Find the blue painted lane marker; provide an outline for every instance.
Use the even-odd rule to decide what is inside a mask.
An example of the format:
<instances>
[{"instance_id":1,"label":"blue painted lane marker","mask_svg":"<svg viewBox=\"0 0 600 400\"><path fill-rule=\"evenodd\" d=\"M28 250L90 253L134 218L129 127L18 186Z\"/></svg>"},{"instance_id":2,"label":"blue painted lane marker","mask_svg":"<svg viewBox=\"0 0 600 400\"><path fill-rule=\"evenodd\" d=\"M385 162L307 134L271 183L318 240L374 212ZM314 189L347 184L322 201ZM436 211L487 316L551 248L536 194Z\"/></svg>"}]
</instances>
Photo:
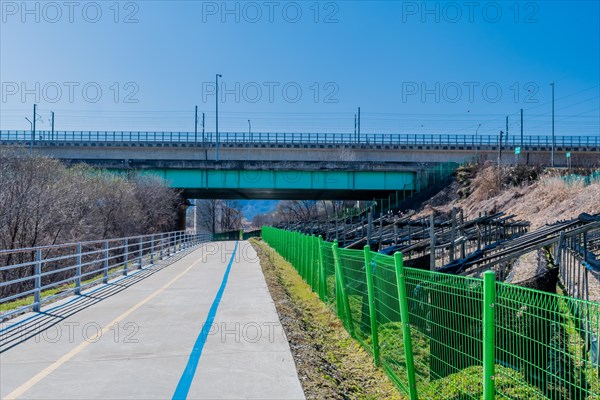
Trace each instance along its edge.
<instances>
[{"instance_id":1,"label":"blue painted lane marker","mask_svg":"<svg viewBox=\"0 0 600 400\"><path fill-rule=\"evenodd\" d=\"M219 289L209 311L207 318L197 339L190 355L185 369L180 379L173 396L173 400L184 400L186 399L194 377L201 355L216 314L219 305L228 280L228 276L232 266L238 246L237 240L236 242L233 253L225 272Z\"/></svg>"}]
</instances>

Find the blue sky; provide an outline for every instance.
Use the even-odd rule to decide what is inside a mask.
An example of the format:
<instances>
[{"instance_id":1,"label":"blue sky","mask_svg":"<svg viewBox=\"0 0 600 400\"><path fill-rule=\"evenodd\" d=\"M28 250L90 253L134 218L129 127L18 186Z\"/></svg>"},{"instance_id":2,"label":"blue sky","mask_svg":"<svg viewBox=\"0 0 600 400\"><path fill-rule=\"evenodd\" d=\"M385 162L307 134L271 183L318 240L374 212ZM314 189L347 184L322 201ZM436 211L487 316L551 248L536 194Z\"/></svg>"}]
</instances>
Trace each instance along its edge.
<instances>
[{"instance_id":1,"label":"blue sky","mask_svg":"<svg viewBox=\"0 0 600 400\"><path fill-rule=\"evenodd\" d=\"M600 10L598 1L477 2L470 9L467 2L365 2L354 1L320 2L222 2L178 1L77 2L72 10L62 3L36 2L23 3L3 0L0 34L0 79L2 86L0 129L27 129L33 102L39 103L38 129L49 129L50 111L56 112L56 130L116 130L193 131L194 105L206 114L206 131L214 130L215 97L213 84L216 72L222 74L220 112L220 131L247 131L249 118L254 132L352 132L355 112L361 106L362 131L420 134L471 134L480 123L480 134L495 134L504 127L507 114L512 132L519 130L518 110L525 109L525 134L550 134L551 80L556 84L556 135L600 135Z\"/></svg>"}]
</instances>

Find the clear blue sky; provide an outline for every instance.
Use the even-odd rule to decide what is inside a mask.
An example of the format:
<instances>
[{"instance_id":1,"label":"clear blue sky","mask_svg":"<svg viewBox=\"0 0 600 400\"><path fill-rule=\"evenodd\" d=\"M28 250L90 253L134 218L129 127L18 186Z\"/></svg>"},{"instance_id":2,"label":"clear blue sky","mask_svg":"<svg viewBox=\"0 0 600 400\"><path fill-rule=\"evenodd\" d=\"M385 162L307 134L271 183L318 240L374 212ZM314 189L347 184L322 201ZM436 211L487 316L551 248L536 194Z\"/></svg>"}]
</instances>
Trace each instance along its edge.
<instances>
[{"instance_id":1,"label":"clear blue sky","mask_svg":"<svg viewBox=\"0 0 600 400\"><path fill-rule=\"evenodd\" d=\"M220 131L247 131L250 118L253 131L353 132L356 107L361 106L363 133L374 132L471 134L481 122L480 133L496 134L504 125L508 114L511 133L519 130L519 109L525 109L525 134L550 134L551 80L556 84L556 135L600 135L600 10L598 1L479 2L472 10L463 2L370 2L348 1L326 2L227 2L228 14L220 2L180 1L119 2L118 13L112 1L94 3L82 1L72 10L59 1L59 8L46 2L29 2L25 11L22 2L1 1L0 78L2 85L0 129L28 129L34 101L39 103L38 129L49 129L50 110L56 113L56 130L193 130L195 104L206 114L206 130L214 130L215 98L211 91L216 72L222 74L222 87L229 90L220 103Z\"/></svg>"}]
</instances>

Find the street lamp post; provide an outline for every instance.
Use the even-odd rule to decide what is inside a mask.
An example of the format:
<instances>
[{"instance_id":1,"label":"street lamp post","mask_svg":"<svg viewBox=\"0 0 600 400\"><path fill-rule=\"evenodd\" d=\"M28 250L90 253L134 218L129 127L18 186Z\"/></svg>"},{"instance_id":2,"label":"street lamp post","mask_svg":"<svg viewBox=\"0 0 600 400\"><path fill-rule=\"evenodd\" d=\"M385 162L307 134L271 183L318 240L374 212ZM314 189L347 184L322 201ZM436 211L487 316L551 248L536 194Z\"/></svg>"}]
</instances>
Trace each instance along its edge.
<instances>
[{"instance_id":1,"label":"street lamp post","mask_svg":"<svg viewBox=\"0 0 600 400\"><path fill-rule=\"evenodd\" d=\"M476 130L475 135L475 160L478 165L479 160L478 159L478 131L481 126L481 124L479 124Z\"/></svg>"},{"instance_id":2,"label":"street lamp post","mask_svg":"<svg viewBox=\"0 0 600 400\"><path fill-rule=\"evenodd\" d=\"M36 118L37 118L36 114L36 110L37 104L33 104L33 114L32 133L32 141L35 141L36 127Z\"/></svg>"},{"instance_id":3,"label":"street lamp post","mask_svg":"<svg viewBox=\"0 0 600 400\"><path fill-rule=\"evenodd\" d=\"M248 124L249 138L251 142L253 142L252 138L251 127L251 122L249 118L248 120Z\"/></svg>"},{"instance_id":4,"label":"street lamp post","mask_svg":"<svg viewBox=\"0 0 600 400\"><path fill-rule=\"evenodd\" d=\"M27 117L24 118L30 123L30 127L31 135L32 138L30 142L30 156L32 153L33 139L34 135L33 126L33 122Z\"/></svg>"},{"instance_id":5,"label":"street lamp post","mask_svg":"<svg viewBox=\"0 0 600 400\"><path fill-rule=\"evenodd\" d=\"M218 79L223 76L220 74L216 74L216 128L215 132L216 144L215 150L216 148L216 161L220 160L219 159L219 134L218 125L219 121L218 117L218 113L219 95L218 96L219 88Z\"/></svg>"},{"instance_id":6,"label":"street lamp post","mask_svg":"<svg viewBox=\"0 0 600 400\"><path fill-rule=\"evenodd\" d=\"M555 125L554 120L555 122L554 107L554 82L551 82L552 92L552 145L551 164L553 168L555 165Z\"/></svg>"}]
</instances>

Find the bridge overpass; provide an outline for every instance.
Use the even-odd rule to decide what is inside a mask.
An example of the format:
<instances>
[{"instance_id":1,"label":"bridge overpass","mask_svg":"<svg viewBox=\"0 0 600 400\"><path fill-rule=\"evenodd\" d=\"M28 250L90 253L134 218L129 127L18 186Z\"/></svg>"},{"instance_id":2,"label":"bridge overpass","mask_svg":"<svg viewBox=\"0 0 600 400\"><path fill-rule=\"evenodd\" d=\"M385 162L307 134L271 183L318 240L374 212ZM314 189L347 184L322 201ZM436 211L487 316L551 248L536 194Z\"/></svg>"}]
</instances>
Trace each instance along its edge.
<instances>
[{"instance_id":1,"label":"bridge overpass","mask_svg":"<svg viewBox=\"0 0 600 400\"><path fill-rule=\"evenodd\" d=\"M139 132L36 132L35 141L23 131L1 131L0 143L5 145L18 144L29 147L34 151L73 163L85 163L98 167L126 173L134 172L161 176L187 198L290 199L333 199L366 200L386 197L392 193L400 192L399 197L421 190L432 182L449 174L458 163L445 160L441 152L434 157L424 157L429 152L424 150L422 157L412 157L416 152L400 148L415 146L429 149L433 144L406 144L406 138L393 137L366 137L364 142L350 143L345 135L287 134L260 134L252 135L223 133L216 142L211 133L199 138L191 133ZM464 161L464 155L457 153L451 160Z\"/></svg>"},{"instance_id":2,"label":"bridge overpass","mask_svg":"<svg viewBox=\"0 0 600 400\"><path fill-rule=\"evenodd\" d=\"M20 144L34 147L39 151L57 158L69 160L118 160L126 162L166 160L211 161L339 161L415 163L465 162L477 159L481 161L501 159L504 164L522 163L551 165L552 138L548 136L506 136L500 145L498 136L471 135L395 134L371 134L358 136L353 134L334 133L221 133L217 136L213 133L175 132L71 131L37 131L33 136L31 131L0 131L0 144ZM586 136L556 136L554 142L556 166L567 166L567 152L572 166L585 166L596 165L600 160L600 135ZM517 147L521 149L518 160L514 153Z\"/></svg>"}]
</instances>

